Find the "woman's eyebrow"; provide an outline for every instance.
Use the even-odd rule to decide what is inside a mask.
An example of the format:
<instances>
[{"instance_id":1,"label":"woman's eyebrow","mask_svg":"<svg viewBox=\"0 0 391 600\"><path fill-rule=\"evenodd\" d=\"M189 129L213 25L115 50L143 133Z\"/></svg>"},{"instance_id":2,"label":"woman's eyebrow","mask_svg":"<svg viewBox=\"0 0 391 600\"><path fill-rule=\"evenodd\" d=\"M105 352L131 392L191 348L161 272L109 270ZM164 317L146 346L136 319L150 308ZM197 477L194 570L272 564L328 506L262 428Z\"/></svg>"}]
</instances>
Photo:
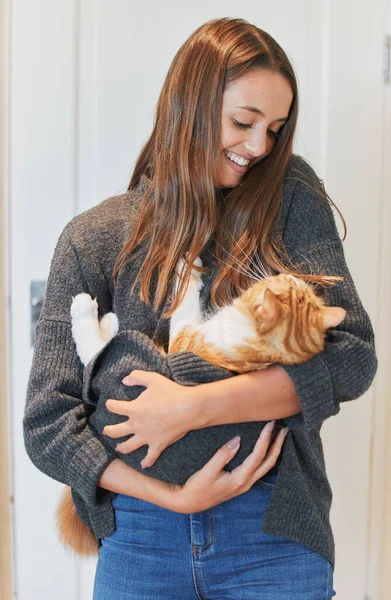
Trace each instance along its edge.
<instances>
[{"instance_id":1,"label":"woman's eyebrow","mask_svg":"<svg viewBox=\"0 0 391 600\"><path fill-rule=\"evenodd\" d=\"M239 108L247 110L254 113L259 114L264 117L265 116L263 112L257 108L252 106L244 105L246 106L237 106L234 108ZM284 122L288 120L288 117L284 117L286 118L280 118L275 120L275 122Z\"/></svg>"}]
</instances>

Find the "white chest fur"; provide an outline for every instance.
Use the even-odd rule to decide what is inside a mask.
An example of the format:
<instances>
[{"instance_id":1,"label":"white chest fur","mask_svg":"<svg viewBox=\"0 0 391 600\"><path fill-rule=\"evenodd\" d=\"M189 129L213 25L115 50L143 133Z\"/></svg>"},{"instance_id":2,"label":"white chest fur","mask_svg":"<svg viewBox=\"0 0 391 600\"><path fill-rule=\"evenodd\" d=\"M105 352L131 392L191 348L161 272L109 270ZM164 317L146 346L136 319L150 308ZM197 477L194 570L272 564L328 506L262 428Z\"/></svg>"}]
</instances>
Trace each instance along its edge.
<instances>
[{"instance_id":1,"label":"white chest fur","mask_svg":"<svg viewBox=\"0 0 391 600\"><path fill-rule=\"evenodd\" d=\"M205 336L205 340L217 346L230 357L235 358L235 354L231 349L238 344L245 345L246 341L250 344L250 340L255 338L254 326L250 319L233 305L221 309L209 320L196 327L197 330Z\"/></svg>"}]
</instances>

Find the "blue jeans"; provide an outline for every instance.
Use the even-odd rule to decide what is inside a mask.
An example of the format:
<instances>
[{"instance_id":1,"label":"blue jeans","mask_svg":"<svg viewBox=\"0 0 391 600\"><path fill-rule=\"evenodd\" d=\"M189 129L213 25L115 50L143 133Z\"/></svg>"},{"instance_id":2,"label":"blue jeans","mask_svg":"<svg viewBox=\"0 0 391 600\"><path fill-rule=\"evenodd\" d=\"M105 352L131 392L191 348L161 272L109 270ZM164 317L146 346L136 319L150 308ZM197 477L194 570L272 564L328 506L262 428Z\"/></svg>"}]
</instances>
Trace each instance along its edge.
<instances>
[{"instance_id":1,"label":"blue jeans","mask_svg":"<svg viewBox=\"0 0 391 600\"><path fill-rule=\"evenodd\" d=\"M330 600L334 595L332 566L327 560L307 546L282 537L266 534L260 531L263 516L276 476L270 471L248 491L209 510L188 515L176 513L141 500L123 495L116 496L113 501L117 527L115 532L102 540L95 579L93 600L270 600Z\"/></svg>"}]
</instances>

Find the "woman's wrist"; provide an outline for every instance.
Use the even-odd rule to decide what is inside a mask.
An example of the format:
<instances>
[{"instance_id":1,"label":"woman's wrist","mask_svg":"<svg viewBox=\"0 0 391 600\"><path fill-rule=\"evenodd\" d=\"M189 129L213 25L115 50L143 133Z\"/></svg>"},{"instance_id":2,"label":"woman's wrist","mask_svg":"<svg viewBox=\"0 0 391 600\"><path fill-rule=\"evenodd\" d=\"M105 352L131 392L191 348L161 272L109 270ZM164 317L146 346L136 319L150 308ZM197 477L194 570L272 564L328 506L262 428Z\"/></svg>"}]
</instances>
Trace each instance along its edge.
<instances>
[{"instance_id":1,"label":"woman's wrist","mask_svg":"<svg viewBox=\"0 0 391 600\"><path fill-rule=\"evenodd\" d=\"M198 385L189 389L193 399L188 405L192 407L191 428L198 429L222 424L239 423L254 421L267 421L289 417L300 413L302 409L293 381L283 367L279 365L272 365L266 369L238 375L231 378Z\"/></svg>"},{"instance_id":2,"label":"woman's wrist","mask_svg":"<svg viewBox=\"0 0 391 600\"><path fill-rule=\"evenodd\" d=\"M121 460L116 458L103 470L98 481L98 486L107 490L141 499L167 509L179 512L177 509L180 505L178 501L178 492L182 487L162 481L139 472L128 465Z\"/></svg>"},{"instance_id":3,"label":"woman's wrist","mask_svg":"<svg viewBox=\"0 0 391 600\"><path fill-rule=\"evenodd\" d=\"M189 387L187 391L187 398L186 400L188 408L188 416L189 430L195 430L203 428L209 425L209 409L208 404L211 400L208 387L211 384L197 384L199 385Z\"/></svg>"}]
</instances>

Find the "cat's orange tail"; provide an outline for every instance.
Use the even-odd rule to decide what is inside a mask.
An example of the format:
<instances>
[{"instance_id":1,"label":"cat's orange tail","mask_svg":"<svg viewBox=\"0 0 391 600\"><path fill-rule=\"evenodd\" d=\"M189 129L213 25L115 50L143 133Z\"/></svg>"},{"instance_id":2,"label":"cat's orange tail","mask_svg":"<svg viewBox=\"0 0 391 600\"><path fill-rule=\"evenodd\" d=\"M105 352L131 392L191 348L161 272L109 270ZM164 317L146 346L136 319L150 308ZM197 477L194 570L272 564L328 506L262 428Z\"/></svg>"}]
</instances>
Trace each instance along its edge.
<instances>
[{"instance_id":1,"label":"cat's orange tail","mask_svg":"<svg viewBox=\"0 0 391 600\"><path fill-rule=\"evenodd\" d=\"M95 537L91 529L82 521L77 513L73 500L70 487L66 487L63 491L56 513L58 534L62 543L72 549L76 554L88 556L98 554L98 545Z\"/></svg>"}]
</instances>

